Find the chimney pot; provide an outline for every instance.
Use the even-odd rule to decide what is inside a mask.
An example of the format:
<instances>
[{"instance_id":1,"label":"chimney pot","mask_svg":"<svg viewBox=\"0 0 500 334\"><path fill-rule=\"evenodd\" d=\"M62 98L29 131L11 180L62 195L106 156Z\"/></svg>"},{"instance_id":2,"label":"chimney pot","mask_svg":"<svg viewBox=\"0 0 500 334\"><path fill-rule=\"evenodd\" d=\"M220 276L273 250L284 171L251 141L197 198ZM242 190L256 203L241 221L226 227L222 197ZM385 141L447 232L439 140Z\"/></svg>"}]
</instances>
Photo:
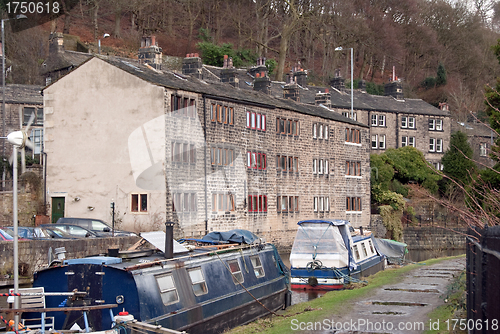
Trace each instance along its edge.
<instances>
[{"instance_id":1,"label":"chimney pot","mask_svg":"<svg viewBox=\"0 0 500 334\"><path fill-rule=\"evenodd\" d=\"M326 94L330 93L329 92L329 88L326 88L325 91Z\"/></svg>"},{"instance_id":2,"label":"chimney pot","mask_svg":"<svg viewBox=\"0 0 500 334\"><path fill-rule=\"evenodd\" d=\"M194 57L199 57L199 55L200 54L196 53L195 52Z\"/></svg>"},{"instance_id":3,"label":"chimney pot","mask_svg":"<svg viewBox=\"0 0 500 334\"><path fill-rule=\"evenodd\" d=\"M256 73L256 78L259 78L260 77L260 73Z\"/></svg>"},{"instance_id":4,"label":"chimney pot","mask_svg":"<svg viewBox=\"0 0 500 334\"><path fill-rule=\"evenodd\" d=\"M155 38L157 38L153 35L152 37L151 35L151 45L156 46L156 42Z\"/></svg>"}]
</instances>

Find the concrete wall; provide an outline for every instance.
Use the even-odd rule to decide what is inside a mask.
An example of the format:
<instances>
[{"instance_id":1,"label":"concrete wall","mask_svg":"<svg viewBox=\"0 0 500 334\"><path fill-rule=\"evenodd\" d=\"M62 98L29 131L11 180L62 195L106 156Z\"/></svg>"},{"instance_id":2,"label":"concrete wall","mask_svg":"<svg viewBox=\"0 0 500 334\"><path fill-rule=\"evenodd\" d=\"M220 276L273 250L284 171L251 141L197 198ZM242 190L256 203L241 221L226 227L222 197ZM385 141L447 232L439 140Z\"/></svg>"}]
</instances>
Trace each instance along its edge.
<instances>
[{"instance_id":1,"label":"concrete wall","mask_svg":"<svg viewBox=\"0 0 500 334\"><path fill-rule=\"evenodd\" d=\"M79 240L41 240L19 241L18 246L20 276L31 276L34 272L48 266L48 260L49 248L56 249L54 248L65 247L66 251L66 258L79 258L98 254L107 253L109 248L118 248L121 250L126 250L140 239L139 237L117 237L113 238L90 238ZM7 241L0 241L0 276L9 275L12 279L13 270L13 242Z\"/></svg>"}]
</instances>

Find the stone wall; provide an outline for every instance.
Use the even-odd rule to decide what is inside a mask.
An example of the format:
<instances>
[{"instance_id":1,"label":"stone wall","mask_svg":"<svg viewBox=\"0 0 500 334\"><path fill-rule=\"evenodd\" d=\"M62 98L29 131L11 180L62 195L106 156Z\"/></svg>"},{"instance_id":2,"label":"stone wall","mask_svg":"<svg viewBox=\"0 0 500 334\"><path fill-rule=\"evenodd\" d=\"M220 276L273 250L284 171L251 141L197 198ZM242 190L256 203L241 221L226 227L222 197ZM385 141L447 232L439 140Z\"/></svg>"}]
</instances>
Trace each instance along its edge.
<instances>
[{"instance_id":1,"label":"stone wall","mask_svg":"<svg viewBox=\"0 0 500 334\"><path fill-rule=\"evenodd\" d=\"M77 258L106 253L109 248L118 248L121 250L125 250L138 241L140 237L116 237L112 238L88 238L80 240L39 240L19 241L18 246L20 276L31 276L34 272L48 266L49 248L56 249L54 248L64 247L66 251L66 258ZM9 241L0 241L0 274L3 278L6 275L12 275L13 261L13 242Z\"/></svg>"},{"instance_id":2,"label":"stone wall","mask_svg":"<svg viewBox=\"0 0 500 334\"><path fill-rule=\"evenodd\" d=\"M468 229L464 228L447 229L436 227L405 227L403 231L404 238L404 242L408 244L408 249L429 250L440 250L465 249L465 235Z\"/></svg>"}]
</instances>

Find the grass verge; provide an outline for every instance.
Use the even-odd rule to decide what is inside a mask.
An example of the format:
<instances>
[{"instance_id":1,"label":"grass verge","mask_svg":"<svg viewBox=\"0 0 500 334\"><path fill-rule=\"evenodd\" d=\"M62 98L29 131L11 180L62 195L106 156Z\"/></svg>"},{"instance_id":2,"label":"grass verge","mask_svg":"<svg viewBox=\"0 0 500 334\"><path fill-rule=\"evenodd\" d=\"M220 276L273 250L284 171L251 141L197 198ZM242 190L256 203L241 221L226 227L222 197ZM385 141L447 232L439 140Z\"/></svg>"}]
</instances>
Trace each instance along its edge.
<instances>
[{"instance_id":1,"label":"grass verge","mask_svg":"<svg viewBox=\"0 0 500 334\"><path fill-rule=\"evenodd\" d=\"M294 319L299 322L309 322L320 321L334 314L341 315L350 310L355 300L368 296L373 293L375 289L381 286L396 283L401 279L401 275L406 273L422 265L431 265L446 260L462 257L466 255L460 255L460 256L432 259L398 268L392 268L384 270L366 278L368 284L364 286L350 290L332 291L327 293L322 297L306 302L294 305L281 312L279 316L273 316L258 320L247 325L238 327L228 331L224 334L274 334L289 333L291 329L291 320Z\"/></svg>"},{"instance_id":2,"label":"grass verge","mask_svg":"<svg viewBox=\"0 0 500 334\"><path fill-rule=\"evenodd\" d=\"M467 316L466 311L466 273L464 269L454 280L448 287L447 293L444 298L445 304L437 308L428 314L433 328L424 332L424 334L467 333L467 330L460 330L460 319L466 320Z\"/></svg>"}]
</instances>

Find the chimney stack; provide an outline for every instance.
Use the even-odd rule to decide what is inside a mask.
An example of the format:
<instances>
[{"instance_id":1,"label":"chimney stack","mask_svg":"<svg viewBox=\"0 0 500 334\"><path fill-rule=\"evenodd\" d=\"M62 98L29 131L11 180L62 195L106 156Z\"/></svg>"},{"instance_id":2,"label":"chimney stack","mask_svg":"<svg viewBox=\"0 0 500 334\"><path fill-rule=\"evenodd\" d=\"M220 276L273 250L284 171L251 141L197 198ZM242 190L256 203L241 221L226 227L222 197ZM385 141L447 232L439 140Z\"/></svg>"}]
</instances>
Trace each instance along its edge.
<instances>
[{"instance_id":1,"label":"chimney stack","mask_svg":"<svg viewBox=\"0 0 500 334\"><path fill-rule=\"evenodd\" d=\"M445 111L449 111L449 104L445 102L441 103L439 103L439 109Z\"/></svg>"},{"instance_id":2,"label":"chimney stack","mask_svg":"<svg viewBox=\"0 0 500 334\"><path fill-rule=\"evenodd\" d=\"M239 80L236 76L236 70L233 66L233 62L231 57L224 55L223 70L222 68L221 75L221 81L225 83L228 83L234 87L238 88L239 86Z\"/></svg>"},{"instance_id":3,"label":"chimney stack","mask_svg":"<svg viewBox=\"0 0 500 334\"><path fill-rule=\"evenodd\" d=\"M49 53L51 54L55 54L64 52L64 42L63 33L58 32L54 32L53 34L52 32L49 38Z\"/></svg>"},{"instance_id":4,"label":"chimney stack","mask_svg":"<svg viewBox=\"0 0 500 334\"><path fill-rule=\"evenodd\" d=\"M331 108L331 96L327 87L324 92L319 91L315 96L315 105L318 106L321 104L329 108Z\"/></svg>"},{"instance_id":5,"label":"chimney stack","mask_svg":"<svg viewBox=\"0 0 500 334\"><path fill-rule=\"evenodd\" d=\"M188 75L201 79L202 77L202 63L201 59L198 54L199 53L193 53L189 54L186 54L186 56L183 60L182 69L182 74L187 75Z\"/></svg>"},{"instance_id":6,"label":"chimney stack","mask_svg":"<svg viewBox=\"0 0 500 334\"><path fill-rule=\"evenodd\" d=\"M297 78L298 77L295 77L293 72L292 70L290 74L287 78L288 83L284 85L283 93L283 97L286 99L291 99L297 102L300 102L300 89L296 82Z\"/></svg>"},{"instance_id":7,"label":"chimney stack","mask_svg":"<svg viewBox=\"0 0 500 334\"><path fill-rule=\"evenodd\" d=\"M157 45L155 36L144 36L141 41L141 45L138 56L140 64L147 64L156 69L161 70L162 62L162 49Z\"/></svg>"},{"instance_id":8,"label":"chimney stack","mask_svg":"<svg viewBox=\"0 0 500 334\"><path fill-rule=\"evenodd\" d=\"M395 98L397 100L404 100L404 97L402 83L400 79L398 79L395 73L395 67L393 67L393 71L392 75L390 79L390 82L384 85L384 96L391 96Z\"/></svg>"},{"instance_id":9,"label":"chimney stack","mask_svg":"<svg viewBox=\"0 0 500 334\"><path fill-rule=\"evenodd\" d=\"M307 73L301 66L300 60L296 66L293 70L293 76L297 84L304 88L307 86Z\"/></svg>"},{"instance_id":10,"label":"chimney stack","mask_svg":"<svg viewBox=\"0 0 500 334\"><path fill-rule=\"evenodd\" d=\"M262 57L257 59L257 66L252 67L249 71L252 76L254 76L254 90L262 92L266 94L270 94L271 86L271 81L268 75L268 71L265 65L265 58Z\"/></svg>"},{"instance_id":11,"label":"chimney stack","mask_svg":"<svg viewBox=\"0 0 500 334\"><path fill-rule=\"evenodd\" d=\"M172 259L174 254L173 247L173 231L174 223L172 222L166 222L165 225L166 229L165 234L165 250L164 255L166 259Z\"/></svg>"},{"instance_id":12,"label":"chimney stack","mask_svg":"<svg viewBox=\"0 0 500 334\"><path fill-rule=\"evenodd\" d=\"M330 86L342 92L346 91L345 90L345 79L342 77L341 76L340 69L336 69L335 72L335 77L330 80Z\"/></svg>"}]
</instances>

